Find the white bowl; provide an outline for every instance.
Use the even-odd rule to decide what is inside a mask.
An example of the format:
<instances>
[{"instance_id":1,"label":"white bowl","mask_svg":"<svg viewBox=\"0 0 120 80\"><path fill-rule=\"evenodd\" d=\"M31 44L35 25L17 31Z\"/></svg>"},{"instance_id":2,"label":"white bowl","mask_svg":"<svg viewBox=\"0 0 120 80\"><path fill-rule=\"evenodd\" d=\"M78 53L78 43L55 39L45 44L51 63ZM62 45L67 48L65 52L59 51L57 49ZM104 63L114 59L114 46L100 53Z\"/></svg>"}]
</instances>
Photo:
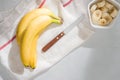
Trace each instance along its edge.
<instances>
[{"instance_id":1,"label":"white bowl","mask_svg":"<svg viewBox=\"0 0 120 80\"><path fill-rule=\"evenodd\" d=\"M114 5L118 10L118 14L113 20L111 23L105 26L101 26L93 23L91 16L91 12L90 11L91 6L97 2L98 1L100 0L95 0L91 1L88 5L88 11L90 22L90 23L92 26L92 27L96 28L107 29L113 27L113 26L118 18L118 16L120 12L120 5L117 1L113 0L105 0L107 1Z\"/></svg>"}]
</instances>

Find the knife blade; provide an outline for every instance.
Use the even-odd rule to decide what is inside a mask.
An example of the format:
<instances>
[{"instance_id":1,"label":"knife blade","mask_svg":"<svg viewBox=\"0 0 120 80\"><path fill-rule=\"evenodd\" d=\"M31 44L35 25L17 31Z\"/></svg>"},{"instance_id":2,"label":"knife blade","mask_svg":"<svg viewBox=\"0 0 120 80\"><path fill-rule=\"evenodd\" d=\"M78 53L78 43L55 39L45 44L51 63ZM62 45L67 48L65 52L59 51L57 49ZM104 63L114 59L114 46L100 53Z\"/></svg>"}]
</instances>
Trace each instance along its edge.
<instances>
[{"instance_id":1,"label":"knife blade","mask_svg":"<svg viewBox=\"0 0 120 80\"><path fill-rule=\"evenodd\" d=\"M82 21L84 17L84 14L81 14L75 21L66 28L61 32L54 38L42 48L42 51L45 52L51 47L59 40L66 34L71 31L74 27Z\"/></svg>"}]
</instances>

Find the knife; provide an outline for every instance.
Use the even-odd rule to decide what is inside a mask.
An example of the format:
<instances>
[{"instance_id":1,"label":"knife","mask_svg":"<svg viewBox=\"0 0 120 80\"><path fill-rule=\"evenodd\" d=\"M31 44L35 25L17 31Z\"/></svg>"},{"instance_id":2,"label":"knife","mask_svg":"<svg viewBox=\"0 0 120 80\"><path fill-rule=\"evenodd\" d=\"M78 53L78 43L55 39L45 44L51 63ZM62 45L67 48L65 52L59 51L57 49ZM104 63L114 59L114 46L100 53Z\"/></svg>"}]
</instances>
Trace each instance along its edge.
<instances>
[{"instance_id":1,"label":"knife","mask_svg":"<svg viewBox=\"0 0 120 80\"><path fill-rule=\"evenodd\" d=\"M75 21L66 28L61 32L53 39L42 48L42 51L45 52L51 47L58 41L66 34L71 31L74 27L82 21L84 17L84 14L81 14Z\"/></svg>"}]
</instances>

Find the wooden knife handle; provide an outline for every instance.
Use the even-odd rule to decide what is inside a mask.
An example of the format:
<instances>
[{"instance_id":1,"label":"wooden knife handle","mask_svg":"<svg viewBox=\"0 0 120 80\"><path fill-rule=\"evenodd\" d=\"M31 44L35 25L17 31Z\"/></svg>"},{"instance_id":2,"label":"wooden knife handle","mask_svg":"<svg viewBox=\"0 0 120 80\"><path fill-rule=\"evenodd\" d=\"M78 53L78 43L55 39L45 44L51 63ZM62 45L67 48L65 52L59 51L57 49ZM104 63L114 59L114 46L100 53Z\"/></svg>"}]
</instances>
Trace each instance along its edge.
<instances>
[{"instance_id":1,"label":"wooden knife handle","mask_svg":"<svg viewBox=\"0 0 120 80\"><path fill-rule=\"evenodd\" d=\"M63 32L62 32L59 34L52 40L46 45L42 48L42 51L45 52L51 47L61 38L66 34Z\"/></svg>"}]
</instances>

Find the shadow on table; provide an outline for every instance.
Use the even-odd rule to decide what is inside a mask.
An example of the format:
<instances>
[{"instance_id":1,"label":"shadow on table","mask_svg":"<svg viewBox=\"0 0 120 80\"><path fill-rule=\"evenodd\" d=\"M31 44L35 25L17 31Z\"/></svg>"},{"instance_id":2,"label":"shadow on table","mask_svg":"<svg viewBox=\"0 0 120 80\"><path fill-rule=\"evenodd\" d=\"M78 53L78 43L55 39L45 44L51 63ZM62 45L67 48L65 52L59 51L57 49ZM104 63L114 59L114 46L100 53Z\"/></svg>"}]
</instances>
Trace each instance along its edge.
<instances>
[{"instance_id":1,"label":"shadow on table","mask_svg":"<svg viewBox=\"0 0 120 80\"><path fill-rule=\"evenodd\" d=\"M9 66L12 72L19 74L23 74L24 70L24 67L21 61L20 56L20 55L19 51L20 53L18 45L16 41L16 39L12 42L12 46L9 53L8 58Z\"/></svg>"},{"instance_id":2,"label":"shadow on table","mask_svg":"<svg viewBox=\"0 0 120 80\"><path fill-rule=\"evenodd\" d=\"M119 48L113 48L115 49L111 48L107 48L103 49L96 48L96 49L92 51L90 57L89 55L88 64L87 64L85 69L84 80L119 80L120 78L119 73L120 75L120 52L119 54L120 50Z\"/></svg>"},{"instance_id":3,"label":"shadow on table","mask_svg":"<svg viewBox=\"0 0 120 80\"><path fill-rule=\"evenodd\" d=\"M120 78L119 73L120 75L120 43L119 45L120 41L120 33L118 33L119 31L117 30L120 30L116 28L116 29L105 30L101 30L97 31L97 33L92 36L84 45L83 43L83 47L91 48L92 49L92 53L91 51L88 61L88 62L85 69L84 80L119 80Z\"/></svg>"},{"instance_id":4,"label":"shadow on table","mask_svg":"<svg viewBox=\"0 0 120 80\"><path fill-rule=\"evenodd\" d=\"M2 79L3 80L17 80L15 76L11 74L9 70L5 67L4 68L3 63L2 65L0 61L0 76Z\"/></svg>"}]
</instances>

